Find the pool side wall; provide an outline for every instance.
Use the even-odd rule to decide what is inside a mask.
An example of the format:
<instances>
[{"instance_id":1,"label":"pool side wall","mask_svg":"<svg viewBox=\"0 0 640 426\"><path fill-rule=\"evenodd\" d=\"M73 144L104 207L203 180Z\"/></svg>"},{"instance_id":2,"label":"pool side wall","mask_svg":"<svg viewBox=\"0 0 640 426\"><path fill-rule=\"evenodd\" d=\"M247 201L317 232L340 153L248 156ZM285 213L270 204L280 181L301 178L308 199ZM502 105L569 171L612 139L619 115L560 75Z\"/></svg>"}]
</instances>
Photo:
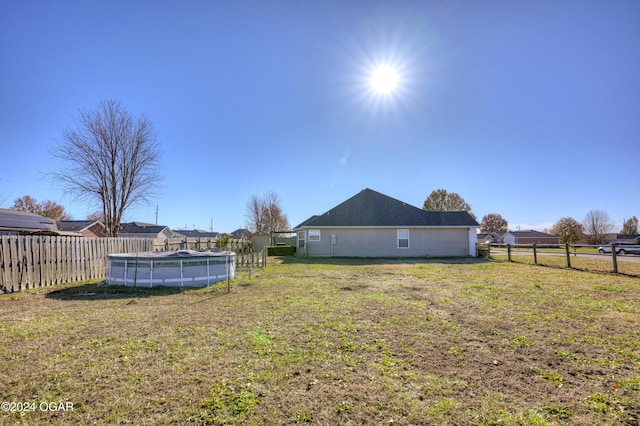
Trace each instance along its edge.
<instances>
[{"instance_id":1,"label":"pool side wall","mask_svg":"<svg viewBox=\"0 0 640 426\"><path fill-rule=\"evenodd\" d=\"M201 287L235 277L235 252L227 255L214 256L168 257L141 258L117 256L110 257L107 270L107 285L121 285L143 287L163 286L178 287Z\"/></svg>"}]
</instances>

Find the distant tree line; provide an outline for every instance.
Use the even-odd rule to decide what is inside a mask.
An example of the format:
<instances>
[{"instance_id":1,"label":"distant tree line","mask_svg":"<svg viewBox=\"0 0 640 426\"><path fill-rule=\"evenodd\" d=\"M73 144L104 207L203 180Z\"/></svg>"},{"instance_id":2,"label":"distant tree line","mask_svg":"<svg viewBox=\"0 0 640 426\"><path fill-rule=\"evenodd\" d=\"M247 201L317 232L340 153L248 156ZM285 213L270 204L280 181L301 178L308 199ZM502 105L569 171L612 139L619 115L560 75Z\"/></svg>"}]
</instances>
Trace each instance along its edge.
<instances>
[{"instance_id":1,"label":"distant tree line","mask_svg":"<svg viewBox=\"0 0 640 426\"><path fill-rule=\"evenodd\" d=\"M587 244L602 244L608 242L608 235L614 233L615 225L605 210L595 209L588 212L582 222L570 217L563 217L554 224L549 233L558 237L562 244L575 244L581 242ZM471 206L459 194L442 189L436 189L424 200L423 209L430 211L466 211L477 221L476 217L471 211ZM499 213L491 213L484 216L480 223L480 233L495 233L502 234L508 231L508 222ZM634 216L629 219L625 220L620 233L624 235L638 235L639 222L638 217Z\"/></svg>"},{"instance_id":2,"label":"distant tree line","mask_svg":"<svg viewBox=\"0 0 640 426\"><path fill-rule=\"evenodd\" d=\"M25 211L49 218L56 221L59 220L70 220L70 217L63 206L53 201L49 200L39 202L34 198L28 195L23 196L23 197L15 199L11 209L19 211Z\"/></svg>"}]
</instances>

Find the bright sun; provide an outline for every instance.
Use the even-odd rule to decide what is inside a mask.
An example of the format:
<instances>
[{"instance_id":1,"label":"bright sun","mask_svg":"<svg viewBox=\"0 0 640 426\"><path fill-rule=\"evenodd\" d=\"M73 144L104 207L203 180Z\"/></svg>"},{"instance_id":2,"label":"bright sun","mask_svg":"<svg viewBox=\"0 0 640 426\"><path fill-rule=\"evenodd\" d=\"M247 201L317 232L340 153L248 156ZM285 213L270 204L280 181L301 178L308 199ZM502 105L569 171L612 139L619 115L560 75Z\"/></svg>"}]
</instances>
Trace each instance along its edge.
<instances>
[{"instance_id":1,"label":"bright sun","mask_svg":"<svg viewBox=\"0 0 640 426\"><path fill-rule=\"evenodd\" d=\"M398 71L394 67L387 65L377 66L371 73L369 80L370 85L373 91L379 94L384 95L391 94L398 87L399 77Z\"/></svg>"}]
</instances>

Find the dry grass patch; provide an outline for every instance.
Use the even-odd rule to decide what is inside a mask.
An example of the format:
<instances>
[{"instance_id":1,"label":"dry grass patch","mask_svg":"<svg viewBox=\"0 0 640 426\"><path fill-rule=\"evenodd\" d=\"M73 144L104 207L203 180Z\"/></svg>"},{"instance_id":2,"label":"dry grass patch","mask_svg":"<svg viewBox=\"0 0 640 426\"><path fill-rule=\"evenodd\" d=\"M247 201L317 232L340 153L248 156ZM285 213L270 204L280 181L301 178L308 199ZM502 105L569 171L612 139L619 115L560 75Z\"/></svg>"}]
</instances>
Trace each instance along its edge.
<instances>
[{"instance_id":1,"label":"dry grass patch","mask_svg":"<svg viewBox=\"0 0 640 426\"><path fill-rule=\"evenodd\" d=\"M602 255L597 258L591 258L576 256L572 253L570 257L571 268L579 270L595 272L606 272L613 273L613 262L610 254L606 256ZM631 276L640 277L640 262L635 262L636 255L619 255L617 261L618 273ZM550 255L544 252L538 254L537 259L538 265L559 268L567 268L567 263L566 256L555 254ZM519 251L512 254L512 261L520 263L534 264L534 260L533 253L525 254ZM508 255L504 252L491 253L491 258L495 260L508 260Z\"/></svg>"},{"instance_id":2,"label":"dry grass patch","mask_svg":"<svg viewBox=\"0 0 640 426\"><path fill-rule=\"evenodd\" d=\"M547 424L637 424L640 417L640 279L472 259L441 261L303 260L284 258L249 279L240 275L227 295L225 286L185 291L76 285L0 297L0 402L71 402L74 411L1 412L1 424L79 423L142 424L478 424L542 425Z\"/></svg>"}]
</instances>

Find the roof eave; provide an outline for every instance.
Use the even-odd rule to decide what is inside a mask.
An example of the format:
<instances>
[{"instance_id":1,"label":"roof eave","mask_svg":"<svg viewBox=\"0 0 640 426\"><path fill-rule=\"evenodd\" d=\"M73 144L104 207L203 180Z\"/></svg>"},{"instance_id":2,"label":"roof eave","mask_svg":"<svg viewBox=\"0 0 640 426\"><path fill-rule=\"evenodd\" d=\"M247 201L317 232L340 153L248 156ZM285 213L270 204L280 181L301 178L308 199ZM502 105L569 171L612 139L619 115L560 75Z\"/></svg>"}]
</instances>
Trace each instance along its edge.
<instances>
[{"instance_id":1,"label":"roof eave","mask_svg":"<svg viewBox=\"0 0 640 426\"><path fill-rule=\"evenodd\" d=\"M474 228L480 228L480 225L408 225L403 225L399 224L395 225L381 225L373 226L351 225L330 225L316 226L312 225L305 225L297 227L293 229L294 231L298 230L311 229L333 229L337 228L352 229L356 228L363 229L394 229L401 228L405 229L409 228L411 229L416 228L416 229L439 228L461 228L465 229Z\"/></svg>"}]
</instances>

